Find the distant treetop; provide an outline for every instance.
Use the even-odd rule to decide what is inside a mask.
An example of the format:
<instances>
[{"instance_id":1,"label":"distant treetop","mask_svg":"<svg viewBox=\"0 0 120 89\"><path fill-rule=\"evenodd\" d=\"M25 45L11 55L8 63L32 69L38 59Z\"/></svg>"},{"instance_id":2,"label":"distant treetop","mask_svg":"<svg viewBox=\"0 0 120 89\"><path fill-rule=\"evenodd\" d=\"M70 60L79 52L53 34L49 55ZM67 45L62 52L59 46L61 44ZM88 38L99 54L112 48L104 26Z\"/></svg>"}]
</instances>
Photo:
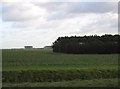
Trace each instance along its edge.
<instances>
[{"instance_id":1,"label":"distant treetop","mask_svg":"<svg viewBox=\"0 0 120 89\"><path fill-rule=\"evenodd\" d=\"M84 53L117 53L119 52L118 47L119 47L118 43L120 42L120 35L118 34L113 35L109 34L107 34L100 36L96 35L84 36L75 36L67 37L69 36L62 37L58 37L58 39L54 42L52 48L53 46L53 52L71 53L75 54Z\"/></svg>"}]
</instances>

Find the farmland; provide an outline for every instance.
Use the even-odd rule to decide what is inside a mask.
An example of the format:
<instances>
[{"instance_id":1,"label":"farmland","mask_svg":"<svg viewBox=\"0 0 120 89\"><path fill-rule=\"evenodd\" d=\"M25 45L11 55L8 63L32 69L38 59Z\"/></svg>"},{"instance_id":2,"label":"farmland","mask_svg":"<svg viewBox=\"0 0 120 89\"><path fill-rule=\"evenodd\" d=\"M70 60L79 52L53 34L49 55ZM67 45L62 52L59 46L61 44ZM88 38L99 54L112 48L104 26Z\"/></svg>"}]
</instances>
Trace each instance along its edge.
<instances>
[{"instance_id":1,"label":"farmland","mask_svg":"<svg viewBox=\"0 0 120 89\"><path fill-rule=\"evenodd\" d=\"M71 83L70 81L78 81L77 83L82 82L79 80L86 80L86 81L90 80L94 83L96 83L91 79L97 79L98 82L100 77L101 80L100 81L105 81L101 79L108 79L109 78L112 83L115 83L116 79L118 76L118 54L69 54L57 53L53 53L52 50L37 50L39 49L27 50L20 49L18 50L3 50L2 53L2 58L3 80L3 86L15 86L14 84L18 85L16 86L25 86L29 87L29 85L33 84L33 86L43 86L43 85L50 86L50 84L45 85L47 81L47 83L52 83L52 86L57 84L56 83L56 82L62 86L62 82L64 82L67 84ZM77 87L78 85L80 85L75 83ZM87 86L84 84L83 84L83 85ZM65 82L67 82L68 80L68 83ZM15 83L20 83L18 84Z\"/></svg>"}]
</instances>

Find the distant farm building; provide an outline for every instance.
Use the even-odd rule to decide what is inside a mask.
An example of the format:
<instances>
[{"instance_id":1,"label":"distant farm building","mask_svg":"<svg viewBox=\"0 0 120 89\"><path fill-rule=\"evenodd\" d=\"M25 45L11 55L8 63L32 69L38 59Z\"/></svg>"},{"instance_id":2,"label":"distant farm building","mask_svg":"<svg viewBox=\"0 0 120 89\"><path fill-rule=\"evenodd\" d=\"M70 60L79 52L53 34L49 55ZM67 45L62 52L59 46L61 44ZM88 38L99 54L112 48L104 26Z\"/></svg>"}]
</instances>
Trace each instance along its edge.
<instances>
[{"instance_id":1,"label":"distant farm building","mask_svg":"<svg viewBox=\"0 0 120 89\"><path fill-rule=\"evenodd\" d=\"M52 46L45 46L44 49L52 49Z\"/></svg>"},{"instance_id":2,"label":"distant farm building","mask_svg":"<svg viewBox=\"0 0 120 89\"><path fill-rule=\"evenodd\" d=\"M25 49L32 49L34 47L32 46L24 46Z\"/></svg>"}]
</instances>

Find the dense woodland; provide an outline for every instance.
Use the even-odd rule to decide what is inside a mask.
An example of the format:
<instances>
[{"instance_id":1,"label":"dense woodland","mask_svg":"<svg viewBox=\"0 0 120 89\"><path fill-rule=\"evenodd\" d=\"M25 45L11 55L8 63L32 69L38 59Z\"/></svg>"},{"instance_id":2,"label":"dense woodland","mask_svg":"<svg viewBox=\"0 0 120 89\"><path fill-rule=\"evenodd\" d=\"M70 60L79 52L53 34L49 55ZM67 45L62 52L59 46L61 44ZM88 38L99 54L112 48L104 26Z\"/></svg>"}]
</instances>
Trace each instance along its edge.
<instances>
[{"instance_id":1,"label":"dense woodland","mask_svg":"<svg viewBox=\"0 0 120 89\"><path fill-rule=\"evenodd\" d=\"M100 36L96 35L86 36L76 36L66 37L68 36L64 37L60 37L54 42L52 48L53 46L53 52L67 53L76 54L94 54L92 53L99 54L105 54L116 53L120 53L119 49L120 35L118 34L114 35L108 34L107 34Z\"/></svg>"}]
</instances>

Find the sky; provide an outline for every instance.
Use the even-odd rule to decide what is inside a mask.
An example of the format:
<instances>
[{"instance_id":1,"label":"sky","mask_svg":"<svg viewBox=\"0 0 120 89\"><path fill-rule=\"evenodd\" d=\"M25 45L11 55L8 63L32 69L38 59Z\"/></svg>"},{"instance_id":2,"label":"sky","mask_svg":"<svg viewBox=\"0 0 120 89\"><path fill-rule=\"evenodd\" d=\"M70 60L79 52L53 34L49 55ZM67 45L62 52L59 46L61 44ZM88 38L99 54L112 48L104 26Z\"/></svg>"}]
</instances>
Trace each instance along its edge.
<instances>
[{"instance_id":1,"label":"sky","mask_svg":"<svg viewBox=\"0 0 120 89\"><path fill-rule=\"evenodd\" d=\"M35 1L29 0L2 0L0 3L0 43L2 44L0 47L4 49L11 48L22 48L27 45L33 46L35 48L43 48L41 47L52 45L52 44L58 37L65 36L74 36L95 35L114 34L118 34L118 2L114 0L114 3L113 0L112 0L100 2L93 0L90 1L84 0L84 2L79 0L75 0L67 1L69 0L60 1L56 0L52 1L46 0L42 2L34 0Z\"/></svg>"}]
</instances>

